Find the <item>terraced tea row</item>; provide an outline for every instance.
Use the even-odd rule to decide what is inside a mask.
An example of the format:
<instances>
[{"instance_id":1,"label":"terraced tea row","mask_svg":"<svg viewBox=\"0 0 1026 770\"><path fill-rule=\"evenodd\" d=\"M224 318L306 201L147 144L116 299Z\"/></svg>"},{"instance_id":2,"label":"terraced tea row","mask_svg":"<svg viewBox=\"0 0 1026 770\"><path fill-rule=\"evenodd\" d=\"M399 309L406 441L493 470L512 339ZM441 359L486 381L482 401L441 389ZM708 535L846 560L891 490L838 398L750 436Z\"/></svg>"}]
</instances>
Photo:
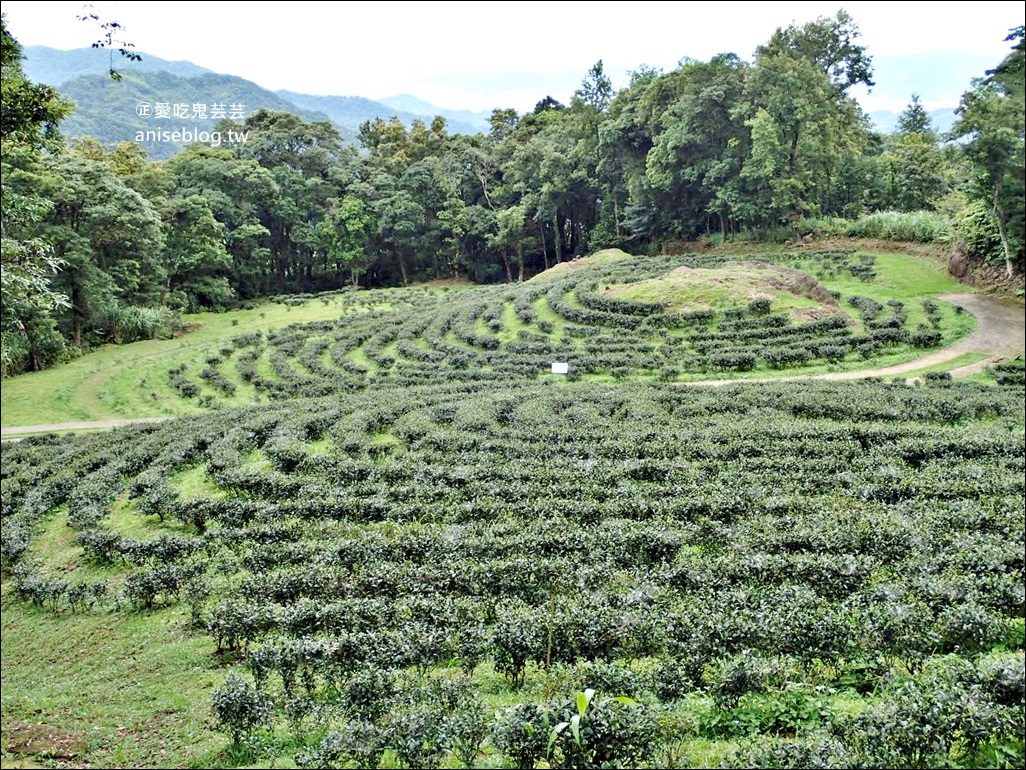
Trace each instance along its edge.
<instances>
[{"instance_id":1,"label":"terraced tea row","mask_svg":"<svg viewBox=\"0 0 1026 770\"><path fill-rule=\"evenodd\" d=\"M550 761L570 765L661 763L675 746L744 739L749 749L717 757L740 766L767 761L774 751L832 752L840 764L888 764L914 736L895 714L910 709L930 725L930 755L970 765L1023 733L1024 430L1021 389L940 383L916 388L865 382L740 385L712 393L655 384L494 386L458 383L293 402L72 439L33 439L3 450L3 559L21 597L60 612L129 612L183 603L223 656L234 656L245 679L232 678L216 697L292 727L311 741L300 762L375 766L386 749L401 763L429 767L454 754L472 765L484 751L527 768L550 750ZM577 712L575 693L597 688L584 702L591 731L580 744L551 729ZM71 526L76 542L66 561L40 560L39 541ZM235 724L244 733L261 722Z\"/></svg>"},{"instance_id":2,"label":"terraced tea row","mask_svg":"<svg viewBox=\"0 0 1026 770\"><path fill-rule=\"evenodd\" d=\"M570 378L679 380L759 369L796 369L812 365L858 366L915 348L930 348L957 334L954 312L929 299L908 308L903 302L830 292L815 278L791 265L815 272L826 281L842 272L869 284L875 277L872 257L855 257L851 252L816 252L735 263L714 257L630 257L619 252L614 259L585 261L546 273L522 285L439 292L420 289L390 291L387 296L389 310L358 312L376 304L374 291L338 297L342 312L339 320L297 325L273 332L240 335L209 356L199 373L180 365L169 372L172 385L185 397L199 397L210 403L247 394L251 400L318 396L375 387L407 387L444 380L459 382L521 382L545 376L556 360L568 364Z\"/></svg>"}]
</instances>

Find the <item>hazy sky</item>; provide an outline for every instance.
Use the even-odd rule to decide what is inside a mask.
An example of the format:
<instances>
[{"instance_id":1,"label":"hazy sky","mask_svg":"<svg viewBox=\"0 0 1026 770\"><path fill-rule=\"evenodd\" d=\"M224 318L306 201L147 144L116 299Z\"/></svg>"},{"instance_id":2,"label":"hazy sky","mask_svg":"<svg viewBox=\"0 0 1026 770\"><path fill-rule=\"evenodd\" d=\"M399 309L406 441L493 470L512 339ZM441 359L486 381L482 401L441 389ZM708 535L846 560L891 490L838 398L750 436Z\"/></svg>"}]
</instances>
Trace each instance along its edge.
<instances>
[{"instance_id":1,"label":"hazy sky","mask_svg":"<svg viewBox=\"0 0 1026 770\"><path fill-rule=\"evenodd\" d=\"M395 2L241 3L147 2L93 3L96 14L124 25L124 38L141 51L169 60L188 60L217 72L241 76L269 89L286 89L315 94L354 95L379 98L408 92L442 107L482 110L507 106L526 111L547 94L566 101L595 61L602 59L617 88L627 84L627 72L644 65L671 70L683 56L705 61L716 53L733 52L745 59L779 27L834 15L842 7L852 15L862 32L861 42L876 58L926 52L973 52L991 67L1007 54L1010 45L1003 40L1010 28L1024 23L1026 3L1018 2L937 3L901 2L591 2ZM42 45L65 49L87 47L100 36L95 25L76 20L84 12L81 2L6 2L2 5L10 30L23 45ZM866 109L901 109L881 96L861 98ZM968 82L952 83L952 93L961 94Z\"/></svg>"}]
</instances>

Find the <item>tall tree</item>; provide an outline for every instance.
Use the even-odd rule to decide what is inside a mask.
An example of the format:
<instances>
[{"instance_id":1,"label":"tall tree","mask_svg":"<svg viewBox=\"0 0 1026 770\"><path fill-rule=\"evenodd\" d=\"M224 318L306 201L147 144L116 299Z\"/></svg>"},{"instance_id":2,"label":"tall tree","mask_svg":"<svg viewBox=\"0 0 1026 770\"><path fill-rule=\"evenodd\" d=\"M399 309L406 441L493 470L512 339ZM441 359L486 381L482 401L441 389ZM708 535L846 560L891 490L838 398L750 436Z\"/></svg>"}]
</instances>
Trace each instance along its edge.
<instances>
[{"instance_id":1,"label":"tall tree","mask_svg":"<svg viewBox=\"0 0 1026 770\"><path fill-rule=\"evenodd\" d=\"M885 163L887 182L887 205L901 211L929 210L944 193L947 185L945 171L946 164L944 156L937 143L937 135L932 127L930 119L917 94L913 94L911 101L899 117L896 132L888 141Z\"/></svg>"},{"instance_id":2,"label":"tall tree","mask_svg":"<svg viewBox=\"0 0 1026 770\"><path fill-rule=\"evenodd\" d=\"M236 295L227 278L232 259L225 248L225 226L215 219L206 198L196 194L183 197L174 197L163 200L159 206L165 236L164 263L167 276L166 294L161 303L190 312L213 308L225 310Z\"/></svg>"},{"instance_id":3,"label":"tall tree","mask_svg":"<svg viewBox=\"0 0 1026 770\"><path fill-rule=\"evenodd\" d=\"M40 177L43 152L58 151L61 141L58 125L71 109L52 88L30 82L25 76L21 64L23 53L20 45L7 29L5 16L0 16L0 187L0 328L3 334L3 374L26 367L35 370L52 363L63 354L63 342L56 330L53 312L68 305L67 297L49 283L62 264L51 245L39 232L39 225L53 206L34 182Z\"/></svg>"},{"instance_id":4,"label":"tall tree","mask_svg":"<svg viewBox=\"0 0 1026 770\"><path fill-rule=\"evenodd\" d=\"M913 92L910 102L899 116L897 123L897 134L934 134L931 124L930 116L922 104L919 94Z\"/></svg>"},{"instance_id":5,"label":"tall tree","mask_svg":"<svg viewBox=\"0 0 1026 770\"><path fill-rule=\"evenodd\" d=\"M853 19L845 10L840 10L835 17L821 17L800 27L793 24L786 28L778 28L769 41L756 49L756 57L786 55L807 61L826 74L841 92L845 92L855 84L874 85L872 78L872 62L864 47L855 42L862 35Z\"/></svg>"},{"instance_id":6,"label":"tall tree","mask_svg":"<svg viewBox=\"0 0 1026 770\"><path fill-rule=\"evenodd\" d=\"M271 250L271 231L265 223L271 221L271 211L280 197L280 189L271 172L254 160L242 160L231 150L194 146L168 161L165 167L174 181L174 188L167 197L187 198L194 195L202 196L214 218L223 228L224 245L232 260L228 275L230 284L240 296L247 298L275 290L275 273ZM136 184L141 177L133 177L129 182Z\"/></svg>"},{"instance_id":7,"label":"tall tree","mask_svg":"<svg viewBox=\"0 0 1026 770\"><path fill-rule=\"evenodd\" d=\"M973 193L977 198L988 202L998 230L1007 275L1011 277L1023 255L1026 188L1024 184L1024 115L1026 108L1022 78L1024 55L1024 27L1012 29L1006 40L1014 43L1011 53L984 79L976 81L973 90L964 94L958 112L959 118L951 133L953 137L964 139L967 156L972 164L976 183Z\"/></svg>"},{"instance_id":8,"label":"tall tree","mask_svg":"<svg viewBox=\"0 0 1026 770\"><path fill-rule=\"evenodd\" d=\"M816 208L814 196L818 168L829 162L834 138L843 127L837 125L834 105L835 92L825 75L807 60L786 54L760 56L751 72L748 92L756 112L746 123L751 131L751 150L741 175L755 193L747 199L747 217L755 219L787 219L794 241L799 240L799 222Z\"/></svg>"},{"instance_id":9,"label":"tall tree","mask_svg":"<svg viewBox=\"0 0 1026 770\"><path fill-rule=\"evenodd\" d=\"M131 306L159 306L166 292L167 268L163 258L163 235L159 214L152 204L122 182L103 160L94 160L74 152L46 161L47 196L55 203L44 224L44 237L54 244L57 253L67 264L53 282L70 296L72 307L63 320L74 343L81 346L84 332L94 332L119 342L121 336L118 321L123 308Z\"/></svg>"},{"instance_id":10,"label":"tall tree","mask_svg":"<svg viewBox=\"0 0 1026 770\"><path fill-rule=\"evenodd\" d=\"M750 205L766 206L778 216L787 217L793 240L799 240L799 223L808 212L828 211L839 206L831 194L848 155L859 155L859 144L868 135L867 122L855 102L846 93L849 87L860 82L871 85L870 57L854 41L860 33L848 15L841 10L835 19L820 19L804 26L778 30L767 44L757 50L755 66L749 71L748 96L750 106L751 150L742 174L756 194L749 198L749 215L758 217L761 213Z\"/></svg>"},{"instance_id":11,"label":"tall tree","mask_svg":"<svg viewBox=\"0 0 1026 770\"><path fill-rule=\"evenodd\" d=\"M370 189L365 185L353 185L343 198L333 201L330 209L319 225L325 251L338 272L348 271L351 285L357 286L361 275L365 272L373 258L373 239L378 225L366 194Z\"/></svg>"},{"instance_id":12,"label":"tall tree","mask_svg":"<svg viewBox=\"0 0 1026 770\"><path fill-rule=\"evenodd\" d=\"M663 130L656 137L647 159L647 179L653 187L666 193L658 201L658 206L673 216L671 236L691 238L707 229L706 217L715 215L722 233L726 237L729 221L737 212L737 179L748 142L738 108L744 102L747 67L733 54L716 56L709 63L687 62L677 71L679 94L658 119Z\"/></svg>"}]
</instances>

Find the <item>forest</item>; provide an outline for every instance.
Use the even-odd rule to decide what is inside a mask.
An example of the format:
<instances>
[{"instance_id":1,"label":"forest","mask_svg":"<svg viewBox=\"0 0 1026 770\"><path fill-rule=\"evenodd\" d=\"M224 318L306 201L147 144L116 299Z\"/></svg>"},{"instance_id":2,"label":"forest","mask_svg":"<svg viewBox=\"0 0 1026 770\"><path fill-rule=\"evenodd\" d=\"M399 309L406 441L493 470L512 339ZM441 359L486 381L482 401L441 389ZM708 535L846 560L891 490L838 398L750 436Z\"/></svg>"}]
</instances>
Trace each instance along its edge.
<instances>
[{"instance_id":1,"label":"forest","mask_svg":"<svg viewBox=\"0 0 1026 770\"><path fill-rule=\"evenodd\" d=\"M873 84L872 59L860 44L857 23L843 10L834 17L778 29L749 61L724 53L705 62L685 59L670 73L640 67L627 87L615 93L600 60L590 69L568 105L545 96L528 113L496 108L487 135L451 134L441 116L429 123L376 120L362 124L357 145L347 143L331 124L265 110L217 127L222 136L245 134L246 142L191 145L170 160L156 162L131 140L109 147L85 137L66 145L58 129L71 107L56 90L25 79L19 43L3 29L2 374L6 376L52 366L95 346L172 335L185 312L228 309L262 297L333 290L346 286L388 287L441 278L487 283L517 282L563 261L609 247L650 254L685 250L690 243L745 238L792 241L846 235L964 243L967 253L1017 274L1024 268L1024 144L1023 27L1009 31L1010 52L966 91L951 135L938 135L915 94L892 135L877 134L849 92L856 83Z\"/></svg>"}]
</instances>

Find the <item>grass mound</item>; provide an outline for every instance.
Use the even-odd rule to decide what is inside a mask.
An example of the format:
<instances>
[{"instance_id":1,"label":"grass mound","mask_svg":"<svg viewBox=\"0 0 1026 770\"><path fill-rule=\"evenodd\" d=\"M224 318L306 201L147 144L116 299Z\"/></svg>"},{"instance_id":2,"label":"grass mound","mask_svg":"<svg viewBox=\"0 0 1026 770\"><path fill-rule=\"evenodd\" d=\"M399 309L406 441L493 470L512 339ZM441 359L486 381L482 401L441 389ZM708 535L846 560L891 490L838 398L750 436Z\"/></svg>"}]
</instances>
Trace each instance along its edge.
<instances>
[{"instance_id":1,"label":"grass mound","mask_svg":"<svg viewBox=\"0 0 1026 770\"><path fill-rule=\"evenodd\" d=\"M807 320L843 314L831 292L810 275L794 268L757 261L727 262L722 267L702 268L683 266L655 278L618 286L609 286L603 295L644 302L661 303L674 313L695 310L723 310L734 307L743 307L756 300L769 300L773 307L788 310L795 319L802 318Z\"/></svg>"},{"instance_id":2,"label":"grass mound","mask_svg":"<svg viewBox=\"0 0 1026 770\"><path fill-rule=\"evenodd\" d=\"M584 257L580 257L560 263L529 279L526 283L542 283L563 278L570 274L574 273L608 266L626 259L632 259L631 255L619 249L612 248L603 250Z\"/></svg>"}]
</instances>

